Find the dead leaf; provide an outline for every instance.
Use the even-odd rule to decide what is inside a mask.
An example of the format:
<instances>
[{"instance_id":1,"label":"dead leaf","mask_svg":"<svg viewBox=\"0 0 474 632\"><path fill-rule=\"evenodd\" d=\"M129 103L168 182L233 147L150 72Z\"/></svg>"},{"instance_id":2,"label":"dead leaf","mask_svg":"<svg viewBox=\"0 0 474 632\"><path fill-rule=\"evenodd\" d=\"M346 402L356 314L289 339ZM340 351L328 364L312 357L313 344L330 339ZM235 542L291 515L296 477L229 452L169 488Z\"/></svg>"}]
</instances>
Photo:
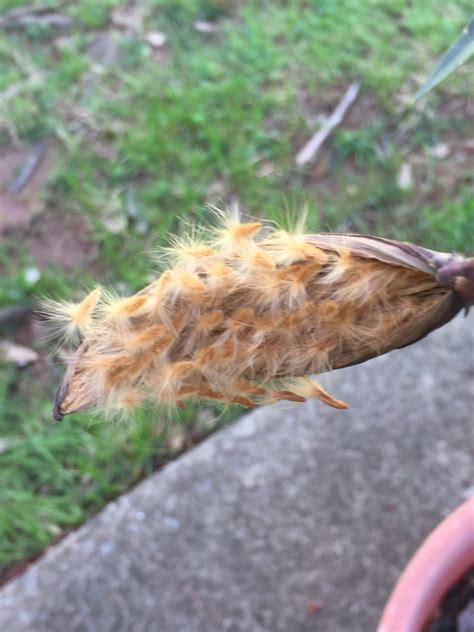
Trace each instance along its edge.
<instances>
[{"instance_id":1,"label":"dead leaf","mask_svg":"<svg viewBox=\"0 0 474 632\"><path fill-rule=\"evenodd\" d=\"M217 24L211 22L198 20L199 21L195 21L193 25L196 30L203 33L212 33L217 32L218 28Z\"/></svg>"},{"instance_id":2,"label":"dead leaf","mask_svg":"<svg viewBox=\"0 0 474 632\"><path fill-rule=\"evenodd\" d=\"M156 31L157 32L150 32L145 35L145 41L149 44L154 48L159 48L165 45L167 41L167 37L164 33Z\"/></svg>"},{"instance_id":3,"label":"dead leaf","mask_svg":"<svg viewBox=\"0 0 474 632\"><path fill-rule=\"evenodd\" d=\"M450 152L450 148L448 144L442 142L428 148L428 154L439 160L443 160L448 156Z\"/></svg>"},{"instance_id":4,"label":"dead leaf","mask_svg":"<svg viewBox=\"0 0 474 632\"><path fill-rule=\"evenodd\" d=\"M4 357L8 361L13 363L22 368L31 363L36 362L39 358L38 353L31 349L8 341L2 341L0 344L0 357Z\"/></svg>"},{"instance_id":5,"label":"dead leaf","mask_svg":"<svg viewBox=\"0 0 474 632\"><path fill-rule=\"evenodd\" d=\"M185 446L186 442L186 434L184 430L180 426L167 441L167 447L173 452L179 452L183 450Z\"/></svg>"},{"instance_id":6,"label":"dead leaf","mask_svg":"<svg viewBox=\"0 0 474 632\"><path fill-rule=\"evenodd\" d=\"M114 234L119 234L125 231L127 227L127 218L123 214L119 213L113 213L102 218L102 223L109 233Z\"/></svg>"},{"instance_id":7,"label":"dead leaf","mask_svg":"<svg viewBox=\"0 0 474 632\"><path fill-rule=\"evenodd\" d=\"M59 526L52 523L44 523L44 526L47 531L54 537L58 537L62 534L62 530Z\"/></svg>"},{"instance_id":8,"label":"dead leaf","mask_svg":"<svg viewBox=\"0 0 474 632\"><path fill-rule=\"evenodd\" d=\"M413 184L412 170L411 165L407 162L403 162L400 169L397 180L398 186L401 190L407 190L411 188Z\"/></svg>"},{"instance_id":9,"label":"dead leaf","mask_svg":"<svg viewBox=\"0 0 474 632\"><path fill-rule=\"evenodd\" d=\"M38 265L42 267L52 264L60 265L63 270L73 270L76 266L86 263L90 264L97 256L97 245L93 241L91 228L89 223L85 217L78 214L63 216L51 213L43 215L25 237L23 243Z\"/></svg>"}]
</instances>

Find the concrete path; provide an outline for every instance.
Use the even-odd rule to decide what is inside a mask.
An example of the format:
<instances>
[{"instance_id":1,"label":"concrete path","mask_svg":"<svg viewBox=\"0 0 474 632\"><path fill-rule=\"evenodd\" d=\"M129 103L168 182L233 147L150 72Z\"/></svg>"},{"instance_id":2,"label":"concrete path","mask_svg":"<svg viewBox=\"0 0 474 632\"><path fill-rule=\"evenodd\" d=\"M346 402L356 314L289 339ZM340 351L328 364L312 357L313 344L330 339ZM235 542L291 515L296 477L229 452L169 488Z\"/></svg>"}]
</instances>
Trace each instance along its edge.
<instances>
[{"instance_id":1,"label":"concrete path","mask_svg":"<svg viewBox=\"0 0 474 632\"><path fill-rule=\"evenodd\" d=\"M323 383L351 404L348 411L334 411L314 402L303 405L280 405L257 410L214 436L119 499L54 548L21 577L6 586L0 594L0 630L11 632L314 632L372 632L395 579L419 543L441 518L473 492L474 398L473 318L460 318L417 345L327 377Z\"/></svg>"}]
</instances>

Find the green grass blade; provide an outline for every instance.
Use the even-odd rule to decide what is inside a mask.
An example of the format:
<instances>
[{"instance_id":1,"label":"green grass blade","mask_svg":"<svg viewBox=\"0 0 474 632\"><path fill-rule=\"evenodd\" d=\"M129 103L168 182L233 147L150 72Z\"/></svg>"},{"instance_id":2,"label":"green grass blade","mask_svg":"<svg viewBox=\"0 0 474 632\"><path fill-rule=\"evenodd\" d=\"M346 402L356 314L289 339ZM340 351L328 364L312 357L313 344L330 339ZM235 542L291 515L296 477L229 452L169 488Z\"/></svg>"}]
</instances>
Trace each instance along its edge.
<instances>
[{"instance_id":1,"label":"green grass blade","mask_svg":"<svg viewBox=\"0 0 474 632\"><path fill-rule=\"evenodd\" d=\"M426 82L417 93L414 98L415 103L434 88L451 74L474 53L474 18L473 18L462 36L447 52L443 57L434 71Z\"/></svg>"}]
</instances>

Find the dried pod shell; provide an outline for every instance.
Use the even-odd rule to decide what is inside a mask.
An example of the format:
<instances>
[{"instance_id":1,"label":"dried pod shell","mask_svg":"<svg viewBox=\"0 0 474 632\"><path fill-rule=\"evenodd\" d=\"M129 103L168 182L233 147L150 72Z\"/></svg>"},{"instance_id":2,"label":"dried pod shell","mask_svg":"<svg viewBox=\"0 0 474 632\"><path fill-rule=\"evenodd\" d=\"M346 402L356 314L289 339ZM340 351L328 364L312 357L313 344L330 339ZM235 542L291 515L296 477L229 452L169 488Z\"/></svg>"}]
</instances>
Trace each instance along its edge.
<instances>
[{"instance_id":1,"label":"dried pod shell","mask_svg":"<svg viewBox=\"0 0 474 632\"><path fill-rule=\"evenodd\" d=\"M180 257L175 267L165 271L159 279L131 298L108 306L101 317L94 318L84 340L71 361L55 399L54 412L56 419L75 411L124 401L127 406L150 397L180 406L189 397L209 398L251 407L280 399L304 401L311 396L342 410L347 405L331 396L306 376L363 362L373 357L413 343L450 320L457 313L474 302L474 260L439 253L411 244L367 236L328 234L292 234L269 228L261 238L261 223L239 224L234 220L213 233L215 238L201 244L193 242L192 256L186 256L185 267Z\"/></svg>"}]
</instances>

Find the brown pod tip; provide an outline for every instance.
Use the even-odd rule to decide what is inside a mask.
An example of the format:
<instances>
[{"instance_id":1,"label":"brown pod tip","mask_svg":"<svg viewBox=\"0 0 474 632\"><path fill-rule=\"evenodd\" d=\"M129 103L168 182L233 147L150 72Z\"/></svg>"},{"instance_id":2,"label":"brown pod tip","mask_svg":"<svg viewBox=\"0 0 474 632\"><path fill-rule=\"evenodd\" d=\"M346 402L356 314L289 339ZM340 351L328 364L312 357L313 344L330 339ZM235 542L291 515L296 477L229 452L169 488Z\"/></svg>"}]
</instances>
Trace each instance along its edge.
<instances>
[{"instance_id":1,"label":"brown pod tip","mask_svg":"<svg viewBox=\"0 0 474 632\"><path fill-rule=\"evenodd\" d=\"M63 397L61 392L63 389L63 383L62 381L56 392L53 405L53 416L54 420L58 421L62 421L64 417L61 411L61 406Z\"/></svg>"},{"instance_id":2,"label":"brown pod tip","mask_svg":"<svg viewBox=\"0 0 474 632\"><path fill-rule=\"evenodd\" d=\"M450 255L437 255L433 257L433 265L436 271L436 276L440 283L453 284L455 289L464 301L467 308L474 303L474 257L466 258Z\"/></svg>"}]
</instances>

